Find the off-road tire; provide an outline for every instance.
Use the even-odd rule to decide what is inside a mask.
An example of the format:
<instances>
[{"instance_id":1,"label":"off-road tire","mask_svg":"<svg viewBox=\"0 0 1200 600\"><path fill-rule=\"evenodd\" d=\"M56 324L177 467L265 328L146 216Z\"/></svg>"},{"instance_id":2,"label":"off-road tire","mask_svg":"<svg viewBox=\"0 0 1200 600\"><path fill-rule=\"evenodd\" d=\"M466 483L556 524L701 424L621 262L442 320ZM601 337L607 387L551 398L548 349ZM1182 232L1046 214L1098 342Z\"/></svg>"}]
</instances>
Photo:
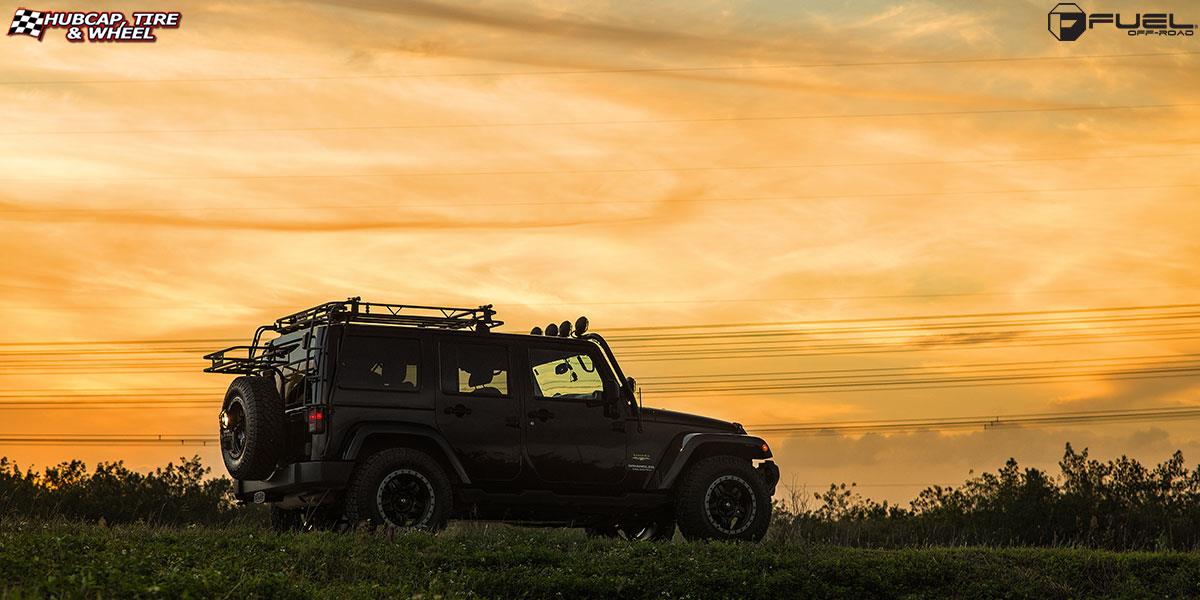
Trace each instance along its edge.
<instances>
[{"instance_id":1,"label":"off-road tire","mask_svg":"<svg viewBox=\"0 0 1200 600\"><path fill-rule=\"evenodd\" d=\"M690 467L677 487L675 516L681 533L687 540L717 540L760 541L765 535L771 518L771 498L764 482L748 460L731 456L716 456L703 459ZM718 490L717 486L727 486L742 494L748 494L743 517L734 523L732 528L725 528L717 524L718 517L710 517L708 502Z\"/></svg>"},{"instance_id":2,"label":"off-road tire","mask_svg":"<svg viewBox=\"0 0 1200 600\"><path fill-rule=\"evenodd\" d=\"M371 456L359 465L351 479L346 495L346 517L351 526L369 528L379 526L406 530L439 531L446 526L452 506L453 494L450 480L438 462L427 454L418 450L395 448L381 451ZM387 489L380 489L395 479L400 478L428 494L427 502L432 504L411 522L398 523L384 514L385 494L389 493Z\"/></svg>"},{"instance_id":3,"label":"off-road tire","mask_svg":"<svg viewBox=\"0 0 1200 600\"><path fill-rule=\"evenodd\" d=\"M272 381L263 377L241 376L232 381L226 394L222 409L223 414L233 414L240 408L244 416L244 436L240 452L235 452L232 432L222 427L221 432L222 457L227 469L234 478L245 480L265 480L275 469L284 451L286 427L282 401Z\"/></svg>"}]
</instances>

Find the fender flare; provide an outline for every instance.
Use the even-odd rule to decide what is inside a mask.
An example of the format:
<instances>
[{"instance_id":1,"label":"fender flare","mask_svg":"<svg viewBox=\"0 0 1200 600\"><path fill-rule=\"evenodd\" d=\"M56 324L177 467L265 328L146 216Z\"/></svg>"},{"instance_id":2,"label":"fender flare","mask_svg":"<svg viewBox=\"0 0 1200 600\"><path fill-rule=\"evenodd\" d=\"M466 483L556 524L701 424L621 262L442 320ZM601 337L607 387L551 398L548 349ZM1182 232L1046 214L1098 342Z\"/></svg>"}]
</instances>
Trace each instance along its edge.
<instances>
[{"instance_id":1,"label":"fender flare","mask_svg":"<svg viewBox=\"0 0 1200 600\"><path fill-rule=\"evenodd\" d=\"M446 440L437 432L423 426L404 424L369 424L363 426L355 431L342 455L342 459L352 461L357 460L359 452L370 437L377 435L399 434L417 436L431 440L439 447L461 481L465 484L470 484L470 480L459 460Z\"/></svg>"},{"instance_id":2,"label":"fender flare","mask_svg":"<svg viewBox=\"0 0 1200 600\"><path fill-rule=\"evenodd\" d=\"M772 457L771 450L762 451L767 443L761 438L744 434L724 433L691 433L683 436L680 451L658 483L657 489L664 490L671 489L684 470L692 456L698 449L704 446L710 447L714 445L733 447L748 455L753 459L768 459Z\"/></svg>"}]
</instances>

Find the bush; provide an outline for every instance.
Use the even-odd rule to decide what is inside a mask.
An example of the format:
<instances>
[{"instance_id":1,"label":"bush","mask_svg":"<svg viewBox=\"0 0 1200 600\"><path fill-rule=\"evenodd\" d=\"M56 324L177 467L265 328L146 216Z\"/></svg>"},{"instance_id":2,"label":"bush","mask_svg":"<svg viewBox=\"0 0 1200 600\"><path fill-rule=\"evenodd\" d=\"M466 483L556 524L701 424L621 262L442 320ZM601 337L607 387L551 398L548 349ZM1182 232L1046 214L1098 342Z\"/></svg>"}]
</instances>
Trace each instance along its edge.
<instances>
[{"instance_id":1,"label":"bush","mask_svg":"<svg viewBox=\"0 0 1200 600\"><path fill-rule=\"evenodd\" d=\"M780 540L881 547L908 545L1019 545L1040 546L1081 545L1114 549L1200 549L1200 467L1189 471L1180 452L1151 470L1125 456L1105 463L1088 457L1087 449L1077 453L1068 443L1057 479L1038 469L1021 469L1012 458L997 472L978 475L957 488L936 486L925 489L906 507L864 499L852 486L836 485L809 498L797 493L777 504L771 535Z\"/></svg>"},{"instance_id":2,"label":"bush","mask_svg":"<svg viewBox=\"0 0 1200 600\"><path fill-rule=\"evenodd\" d=\"M63 519L113 523L139 522L158 525L227 525L232 523L262 521L262 510L236 505L232 497L233 483L227 477L206 478L211 470L203 466L199 457L182 458L178 465L171 463L150 473L140 473L129 469L121 462L99 463L91 473L82 461L65 462L36 474L31 468L23 471L7 458L0 458L0 519Z\"/></svg>"}]
</instances>

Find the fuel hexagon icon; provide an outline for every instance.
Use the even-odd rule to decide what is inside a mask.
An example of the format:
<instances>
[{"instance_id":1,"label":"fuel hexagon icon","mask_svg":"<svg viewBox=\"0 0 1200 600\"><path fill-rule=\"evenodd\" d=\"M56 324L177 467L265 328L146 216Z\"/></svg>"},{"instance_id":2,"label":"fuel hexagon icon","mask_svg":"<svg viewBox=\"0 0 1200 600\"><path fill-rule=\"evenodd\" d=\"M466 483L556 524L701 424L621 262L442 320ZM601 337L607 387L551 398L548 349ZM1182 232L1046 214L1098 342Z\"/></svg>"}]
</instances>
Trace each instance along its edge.
<instances>
[{"instance_id":1,"label":"fuel hexagon icon","mask_svg":"<svg viewBox=\"0 0 1200 600\"><path fill-rule=\"evenodd\" d=\"M1073 3L1059 3L1052 8L1048 15L1048 29L1053 36L1060 41L1075 41L1086 31L1086 14L1081 7Z\"/></svg>"}]
</instances>

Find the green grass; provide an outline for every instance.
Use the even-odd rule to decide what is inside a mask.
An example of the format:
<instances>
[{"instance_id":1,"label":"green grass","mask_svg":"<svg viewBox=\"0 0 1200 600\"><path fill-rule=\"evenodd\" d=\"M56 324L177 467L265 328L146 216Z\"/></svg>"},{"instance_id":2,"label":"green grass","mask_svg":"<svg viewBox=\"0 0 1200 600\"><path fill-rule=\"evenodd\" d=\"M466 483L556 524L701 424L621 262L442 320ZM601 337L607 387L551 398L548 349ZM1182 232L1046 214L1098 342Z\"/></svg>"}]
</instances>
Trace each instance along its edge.
<instances>
[{"instance_id":1,"label":"green grass","mask_svg":"<svg viewBox=\"0 0 1200 600\"><path fill-rule=\"evenodd\" d=\"M256 529L158 529L135 526L105 528L93 525L6 522L0 528L0 597L111 597L274 598L421 597L556 598L617 597L693 598L892 597L1028 597L1053 598L1130 597L1195 597L1200 595L1200 553L1123 553L1067 548L1043 549L936 548L881 550L769 544L633 543L587 539L577 532L476 526L455 528L440 535L332 534L274 534Z\"/></svg>"}]
</instances>

